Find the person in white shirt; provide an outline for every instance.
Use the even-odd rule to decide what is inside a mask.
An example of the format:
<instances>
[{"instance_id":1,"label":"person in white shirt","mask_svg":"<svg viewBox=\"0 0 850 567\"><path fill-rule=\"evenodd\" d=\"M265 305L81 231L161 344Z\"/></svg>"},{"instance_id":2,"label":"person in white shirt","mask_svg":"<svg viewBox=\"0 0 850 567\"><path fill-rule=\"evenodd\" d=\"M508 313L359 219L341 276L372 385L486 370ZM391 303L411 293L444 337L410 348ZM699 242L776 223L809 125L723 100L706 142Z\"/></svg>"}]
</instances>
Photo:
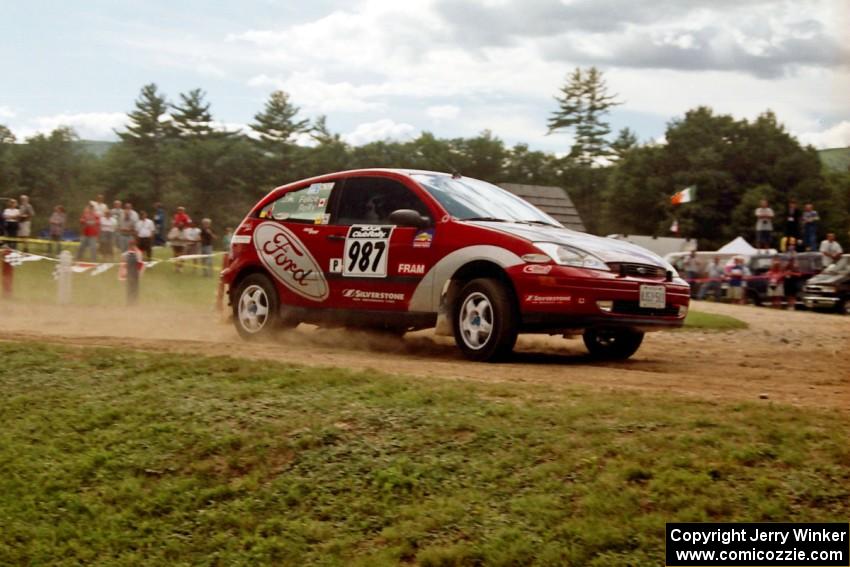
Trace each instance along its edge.
<instances>
[{"instance_id":1,"label":"person in white shirt","mask_svg":"<svg viewBox=\"0 0 850 567\"><path fill-rule=\"evenodd\" d=\"M152 256L152 249L153 239L156 229L154 221L149 219L146 212L142 211L139 219L135 225L135 231L137 243L139 248L143 253L146 261L150 261Z\"/></svg>"},{"instance_id":2,"label":"person in white shirt","mask_svg":"<svg viewBox=\"0 0 850 567\"><path fill-rule=\"evenodd\" d=\"M104 201L104 195L100 194L96 196L96 200L90 202L96 215L102 218L109 209L109 207Z\"/></svg>"},{"instance_id":3,"label":"person in white shirt","mask_svg":"<svg viewBox=\"0 0 850 567\"><path fill-rule=\"evenodd\" d=\"M757 248L767 250L772 246L772 239L774 211L768 205L768 200L761 199L759 207L755 211L755 215L757 219L756 224L756 243Z\"/></svg>"},{"instance_id":4,"label":"person in white shirt","mask_svg":"<svg viewBox=\"0 0 850 567\"><path fill-rule=\"evenodd\" d=\"M5 235L11 239L14 239L18 237L18 229L21 215L16 199L8 199L6 207L3 211L2 218L4 225ZM13 240L13 246L16 244Z\"/></svg>"},{"instance_id":5,"label":"person in white shirt","mask_svg":"<svg viewBox=\"0 0 850 567\"><path fill-rule=\"evenodd\" d=\"M835 233L828 233L826 239L821 242L819 250L824 257L824 266L826 267L839 260L843 252L841 245L835 239Z\"/></svg>"},{"instance_id":6,"label":"person in white shirt","mask_svg":"<svg viewBox=\"0 0 850 567\"><path fill-rule=\"evenodd\" d=\"M114 255L115 237L117 226L117 219L114 218L111 211L107 208L100 217L100 229L99 242L101 255L108 260L112 262Z\"/></svg>"}]
</instances>

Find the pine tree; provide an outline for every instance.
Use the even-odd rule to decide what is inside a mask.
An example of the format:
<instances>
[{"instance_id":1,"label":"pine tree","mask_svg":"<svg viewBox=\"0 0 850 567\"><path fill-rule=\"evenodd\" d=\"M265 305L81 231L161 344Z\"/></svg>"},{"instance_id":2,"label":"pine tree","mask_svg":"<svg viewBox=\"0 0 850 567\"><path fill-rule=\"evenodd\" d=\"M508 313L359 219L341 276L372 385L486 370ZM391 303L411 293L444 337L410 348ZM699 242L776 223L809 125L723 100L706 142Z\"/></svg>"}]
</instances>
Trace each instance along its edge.
<instances>
[{"instance_id":1,"label":"pine tree","mask_svg":"<svg viewBox=\"0 0 850 567\"><path fill-rule=\"evenodd\" d=\"M628 128L622 128L617 137L611 145L612 152L618 159L622 159L628 152L637 146L638 140L635 132Z\"/></svg>"},{"instance_id":2,"label":"pine tree","mask_svg":"<svg viewBox=\"0 0 850 567\"><path fill-rule=\"evenodd\" d=\"M287 93L279 90L272 93L267 102L263 111L254 115L255 122L249 125L258 135L260 144L265 150L276 154L295 143L293 139L295 135L309 131L309 120L294 120L300 109L292 104Z\"/></svg>"},{"instance_id":3,"label":"pine tree","mask_svg":"<svg viewBox=\"0 0 850 567\"><path fill-rule=\"evenodd\" d=\"M569 155L581 166L589 167L597 163L598 159L610 156L610 145L606 139L610 132L610 128L604 117L612 107L621 104L614 95L609 94L601 71L592 66L588 71L577 67L569 76L566 83L561 89L561 96L555 98L559 104L558 110L553 112L548 122L548 132L552 133L561 130L572 129L575 135L575 139Z\"/></svg>"},{"instance_id":4,"label":"pine tree","mask_svg":"<svg viewBox=\"0 0 850 567\"><path fill-rule=\"evenodd\" d=\"M205 100L206 94L202 89L198 88L185 93L180 94L180 103L171 105L173 122L177 136L183 139L199 139L218 138L232 136L238 133L224 130L216 127L210 110L210 103Z\"/></svg>"}]
</instances>

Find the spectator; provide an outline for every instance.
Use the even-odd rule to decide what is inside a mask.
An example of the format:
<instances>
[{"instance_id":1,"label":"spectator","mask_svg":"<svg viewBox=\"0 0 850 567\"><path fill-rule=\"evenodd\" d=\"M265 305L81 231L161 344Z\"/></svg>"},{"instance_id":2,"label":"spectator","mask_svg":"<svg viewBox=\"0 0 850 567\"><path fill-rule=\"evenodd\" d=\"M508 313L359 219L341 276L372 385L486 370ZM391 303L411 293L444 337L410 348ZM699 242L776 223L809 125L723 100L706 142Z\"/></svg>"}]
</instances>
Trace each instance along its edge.
<instances>
[{"instance_id":1,"label":"spectator","mask_svg":"<svg viewBox=\"0 0 850 567\"><path fill-rule=\"evenodd\" d=\"M91 202L94 211L97 216L102 218L109 209L108 205L104 201L104 197L102 194L98 194L95 200Z\"/></svg>"},{"instance_id":2,"label":"spectator","mask_svg":"<svg viewBox=\"0 0 850 567\"><path fill-rule=\"evenodd\" d=\"M781 261L776 257L772 262L770 270L766 274L768 279L767 296L771 299L773 307L780 308L782 299L784 296L784 289L785 271L783 270Z\"/></svg>"},{"instance_id":3,"label":"spectator","mask_svg":"<svg viewBox=\"0 0 850 567\"><path fill-rule=\"evenodd\" d=\"M135 236L135 229L140 217L133 208L131 202L125 202L119 217L117 219L118 227L118 245L121 252L126 252L128 246L131 238Z\"/></svg>"},{"instance_id":4,"label":"spectator","mask_svg":"<svg viewBox=\"0 0 850 567\"><path fill-rule=\"evenodd\" d=\"M200 234L201 248L201 253L208 256L203 259L204 271L204 277L212 277L212 266L213 240L217 239L217 236L211 228L211 219L207 218L203 218L201 224Z\"/></svg>"},{"instance_id":5,"label":"spectator","mask_svg":"<svg viewBox=\"0 0 850 567\"><path fill-rule=\"evenodd\" d=\"M188 228L192 221L186 212L184 207L180 206L177 210L172 219L172 226L182 225L183 229Z\"/></svg>"},{"instance_id":6,"label":"spectator","mask_svg":"<svg viewBox=\"0 0 850 567\"><path fill-rule=\"evenodd\" d=\"M724 270L719 257L715 256L713 260L709 265L707 271L707 275L708 281L704 282L700 289L698 299L703 300L709 292L711 292L715 300L720 299L721 289L721 281L724 275Z\"/></svg>"},{"instance_id":7,"label":"spectator","mask_svg":"<svg viewBox=\"0 0 850 567\"><path fill-rule=\"evenodd\" d=\"M817 249L817 234L819 217L818 213L814 209L812 203L807 203L801 217L803 228L803 247L804 249L813 251Z\"/></svg>"},{"instance_id":8,"label":"spectator","mask_svg":"<svg viewBox=\"0 0 850 567\"><path fill-rule=\"evenodd\" d=\"M149 262L152 257L152 251L153 241L156 231L155 223L148 217L146 211L140 212L140 218L137 222L135 228L136 240L139 248L144 254L144 258Z\"/></svg>"},{"instance_id":9,"label":"spectator","mask_svg":"<svg viewBox=\"0 0 850 567\"><path fill-rule=\"evenodd\" d=\"M102 256L110 261L114 260L114 249L116 242L116 237L117 221L112 215L112 210L106 209L100 218L100 251Z\"/></svg>"},{"instance_id":10,"label":"spectator","mask_svg":"<svg viewBox=\"0 0 850 567\"><path fill-rule=\"evenodd\" d=\"M819 250L824 257L824 268L839 260L843 252L841 245L835 239L835 234L831 232L827 234L826 239L821 242Z\"/></svg>"},{"instance_id":11,"label":"spectator","mask_svg":"<svg viewBox=\"0 0 850 567\"><path fill-rule=\"evenodd\" d=\"M795 199L790 199L788 206L788 212L786 217L785 230L785 236L788 237L799 238L800 234L801 211L800 210Z\"/></svg>"},{"instance_id":12,"label":"spectator","mask_svg":"<svg viewBox=\"0 0 850 567\"><path fill-rule=\"evenodd\" d=\"M796 255L791 255L785 267L784 284L784 291L789 310L793 310L795 308L796 298L799 286L799 281L801 274L796 262Z\"/></svg>"},{"instance_id":13,"label":"spectator","mask_svg":"<svg viewBox=\"0 0 850 567\"><path fill-rule=\"evenodd\" d=\"M180 223L176 223L171 229L168 234L168 241L172 248L174 258L178 258L184 254L185 248L185 233L184 225ZM182 269L182 262L178 260L174 262L175 268L175 272L180 273Z\"/></svg>"},{"instance_id":14,"label":"spectator","mask_svg":"<svg viewBox=\"0 0 850 567\"><path fill-rule=\"evenodd\" d=\"M154 204L154 213L153 220L156 229L154 242L156 246L163 246L166 241L166 213L164 207L158 202Z\"/></svg>"},{"instance_id":15,"label":"spectator","mask_svg":"<svg viewBox=\"0 0 850 567\"><path fill-rule=\"evenodd\" d=\"M19 228L20 212L17 200L13 199L8 199L2 217L6 237L11 240L13 248L16 244L16 239L18 235Z\"/></svg>"},{"instance_id":16,"label":"spectator","mask_svg":"<svg viewBox=\"0 0 850 567\"><path fill-rule=\"evenodd\" d=\"M223 244L226 250L230 249L231 242L233 235L233 227L226 227L223 236Z\"/></svg>"},{"instance_id":17,"label":"spectator","mask_svg":"<svg viewBox=\"0 0 850 567\"><path fill-rule=\"evenodd\" d=\"M61 253L61 243L64 233L66 227L67 217L64 207L57 204L49 218L49 238L51 242L48 249L48 253L58 255Z\"/></svg>"},{"instance_id":18,"label":"spectator","mask_svg":"<svg viewBox=\"0 0 850 567\"><path fill-rule=\"evenodd\" d=\"M691 292L691 298L696 296L696 281L699 277L700 267L696 255L696 251L693 249L685 259L683 265L686 274L686 278L690 286Z\"/></svg>"},{"instance_id":19,"label":"spectator","mask_svg":"<svg viewBox=\"0 0 850 567\"><path fill-rule=\"evenodd\" d=\"M734 263L729 269L727 276L729 285L728 292L729 298L734 302L740 304L745 304L744 288L745 284L745 279L749 274L749 270L744 264L744 258L737 255L734 259Z\"/></svg>"},{"instance_id":20,"label":"spectator","mask_svg":"<svg viewBox=\"0 0 850 567\"><path fill-rule=\"evenodd\" d=\"M29 197L26 195L21 195L20 200L18 230L17 236L22 240L22 248L24 251L28 251L28 246L26 241L31 235L31 226L32 220L35 215L35 211L29 201Z\"/></svg>"},{"instance_id":21,"label":"spectator","mask_svg":"<svg viewBox=\"0 0 850 567\"><path fill-rule=\"evenodd\" d=\"M113 206L111 210L111 215L113 219L117 222L120 217L123 210L122 201L118 200L113 201Z\"/></svg>"},{"instance_id":22,"label":"spectator","mask_svg":"<svg viewBox=\"0 0 850 567\"><path fill-rule=\"evenodd\" d=\"M201 246L201 230L195 223L191 222L190 223L184 232L186 243L186 248L185 253L188 255L195 255L200 254ZM192 259L193 265L198 266L199 262L198 258Z\"/></svg>"},{"instance_id":23,"label":"spectator","mask_svg":"<svg viewBox=\"0 0 850 567\"><path fill-rule=\"evenodd\" d=\"M791 253L796 253L799 244L799 240L793 236L789 236L786 242L786 246L784 251Z\"/></svg>"},{"instance_id":24,"label":"spectator","mask_svg":"<svg viewBox=\"0 0 850 567\"><path fill-rule=\"evenodd\" d=\"M772 247L772 237L774 212L768 205L768 200L762 199L759 207L755 209L755 215L757 219L756 224L756 247L766 251Z\"/></svg>"},{"instance_id":25,"label":"spectator","mask_svg":"<svg viewBox=\"0 0 850 567\"><path fill-rule=\"evenodd\" d=\"M87 249L91 248L91 258L93 262L97 262L97 250L98 238L100 230L100 220L96 214L91 204L88 204L85 208L80 218L81 232L80 246L76 256L77 260L81 260Z\"/></svg>"}]
</instances>

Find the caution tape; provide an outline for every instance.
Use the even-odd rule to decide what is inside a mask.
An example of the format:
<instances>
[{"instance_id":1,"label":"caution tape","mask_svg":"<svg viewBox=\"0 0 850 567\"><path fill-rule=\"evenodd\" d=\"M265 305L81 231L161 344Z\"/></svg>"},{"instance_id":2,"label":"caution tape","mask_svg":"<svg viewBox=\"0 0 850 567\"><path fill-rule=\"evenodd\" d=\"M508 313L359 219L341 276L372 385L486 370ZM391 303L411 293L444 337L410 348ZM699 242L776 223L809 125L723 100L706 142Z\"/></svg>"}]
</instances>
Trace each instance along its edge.
<instances>
[{"instance_id":1,"label":"caution tape","mask_svg":"<svg viewBox=\"0 0 850 567\"><path fill-rule=\"evenodd\" d=\"M0 236L0 242L12 242L16 244L26 244L49 245L47 246L56 245L78 247L81 243L77 241L71 241L61 240L57 241L51 240L39 239L27 237L18 237Z\"/></svg>"},{"instance_id":2,"label":"caution tape","mask_svg":"<svg viewBox=\"0 0 850 567\"><path fill-rule=\"evenodd\" d=\"M58 269L62 260L57 258L35 254L14 249L9 249L3 256L3 261L16 268L26 262L43 261L49 261L57 264L57 270L54 270L54 277L58 277ZM153 260L142 262L145 268L152 268L161 263L178 263L183 266L199 269L208 268L202 264L182 263L191 260L211 258L224 255L224 251L210 254L203 254L183 255L163 260ZM88 262L75 260L67 268L74 273L82 273L90 271L92 276L101 274L116 266L124 266L126 262Z\"/></svg>"}]
</instances>

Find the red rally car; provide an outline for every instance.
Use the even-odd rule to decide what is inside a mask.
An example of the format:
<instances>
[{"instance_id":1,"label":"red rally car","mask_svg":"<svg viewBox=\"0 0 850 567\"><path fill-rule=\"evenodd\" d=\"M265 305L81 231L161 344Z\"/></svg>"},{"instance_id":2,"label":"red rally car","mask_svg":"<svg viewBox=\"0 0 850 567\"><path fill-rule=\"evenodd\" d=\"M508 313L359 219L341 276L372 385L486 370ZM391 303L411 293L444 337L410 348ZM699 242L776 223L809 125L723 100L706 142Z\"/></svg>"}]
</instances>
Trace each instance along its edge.
<instances>
[{"instance_id":1,"label":"red rally car","mask_svg":"<svg viewBox=\"0 0 850 567\"><path fill-rule=\"evenodd\" d=\"M689 287L672 266L650 251L627 243L569 230L531 204L492 184L459 175L413 170L368 169L336 173L292 183L273 190L255 206L237 228L231 242L231 262L221 275L227 287L236 329L245 339L265 335L278 328L304 322L322 325L345 325L378 328L400 333L436 326L437 334L454 335L457 346L471 360L492 360L512 351L518 333L582 334L589 352L599 358L626 359L639 349L645 331L682 326L689 305Z\"/></svg>"}]
</instances>

